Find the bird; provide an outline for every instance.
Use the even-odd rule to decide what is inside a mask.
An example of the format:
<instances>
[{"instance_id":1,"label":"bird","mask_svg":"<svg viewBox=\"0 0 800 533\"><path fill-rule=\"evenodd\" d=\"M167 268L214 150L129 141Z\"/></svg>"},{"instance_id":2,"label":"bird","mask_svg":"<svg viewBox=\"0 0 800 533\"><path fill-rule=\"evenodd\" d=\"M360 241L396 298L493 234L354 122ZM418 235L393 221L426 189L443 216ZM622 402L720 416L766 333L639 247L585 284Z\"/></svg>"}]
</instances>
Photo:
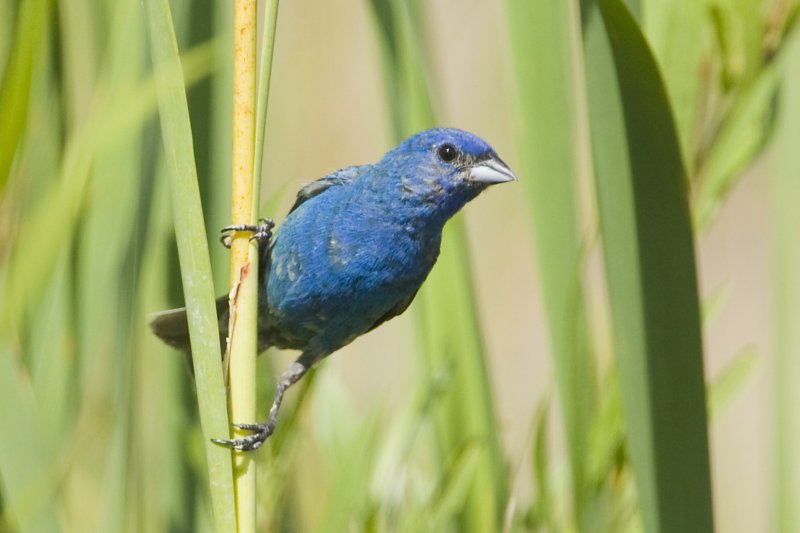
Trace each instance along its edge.
<instances>
[{"instance_id":1,"label":"bird","mask_svg":"<svg viewBox=\"0 0 800 533\"><path fill-rule=\"evenodd\" d=\"M259 242L258 351L271 347L301 351L299 357L280 375L267 422L233 424L252 433L237 439L213 439L216 443L244 451L258 449L276 429L277 417L285 392L317 362L406 310L438 259L444 223L491 185L515 181L516 177L491 146L477 135L455 128L433 128L413 134L374 163L342 168L301 188L287 216L273 236L273 221L262 219L258 225L240 225L223 228L224 236L233 231L252 231ZM157 313L151 323L151 330L168 344L190 354L187 315L184 308ZM227 335L228 319L227 296L217 299L221 343Z\"/></svg>"}]
</instances>

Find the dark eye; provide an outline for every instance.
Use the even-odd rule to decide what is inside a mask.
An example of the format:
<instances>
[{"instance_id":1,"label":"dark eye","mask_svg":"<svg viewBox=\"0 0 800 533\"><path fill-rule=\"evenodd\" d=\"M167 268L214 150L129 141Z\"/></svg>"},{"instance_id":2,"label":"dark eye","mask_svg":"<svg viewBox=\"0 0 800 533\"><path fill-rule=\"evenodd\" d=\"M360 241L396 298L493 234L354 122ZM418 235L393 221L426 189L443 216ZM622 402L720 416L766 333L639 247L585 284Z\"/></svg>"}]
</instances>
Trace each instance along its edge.
<instances>
[{"instance_id":1,"label":"dark eye","mask_svg":"<svg viewBox=\"0 0 800 533\"><path fill-rule=\"evenodd\" d=\"M451 144L445 143L439 147L438 152L439 158L445 162L451 162L457 157L458 153L457 149Z\"/></svg>"}]
</instances>

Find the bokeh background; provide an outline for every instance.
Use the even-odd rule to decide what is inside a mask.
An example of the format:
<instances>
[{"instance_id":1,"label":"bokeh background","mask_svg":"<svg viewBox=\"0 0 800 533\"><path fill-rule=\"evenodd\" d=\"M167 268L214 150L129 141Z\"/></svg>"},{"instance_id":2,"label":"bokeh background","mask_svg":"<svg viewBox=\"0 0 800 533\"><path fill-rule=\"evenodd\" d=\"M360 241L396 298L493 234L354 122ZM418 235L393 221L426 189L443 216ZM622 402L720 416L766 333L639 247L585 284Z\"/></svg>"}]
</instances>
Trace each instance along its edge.
<instances>
[{"instance_id":1,"label":"bokeh background","mask_svg":"<svg viewBox=\"0 0 800 533\"><path fill-rule=\"evenodd\" d=\"M553 21L523 20L524 1L444 0L409 2L285 0L280 5L264 155L262 212L280 223L300 186L339 167L375 161L407 130L426 120L475 132L489 141L521 181L493 188L469 205L444 243L472 277L466 283L477 321L449 324L446 334L467 338L486 371L488 390L453 385L458 359L427 356L431 346L462 346L425 333L442 292L430 290L403 315L351 344L321 364L305 385L292 389L273 444L259 453L259 522L266 531L400 531L639 531L642 526L625 438L624 410L620 405L591 167L583 48L574 46L575 113L546 126L574 128L574 175L531 176L525 153L556 148L529 145L520 124L526 97L518 65L540 61L536 51L524 47ZM147 313L183 303L144 12L139 0L0 0L0 296L0 531L210 531L211 525L203 452L192 379L179 355L158 343L147 331ZM797 497L800 463L791 451L800 424L794 387L798 372L800 218L792 212L800 190L800 116L798 109L800 50L791 37L798 3L788 0L645 0L629 2L663 72L676 116L693 210L706 381L717 390L709 426L715 529L723 532L798 531L798 511L779 504ZM532 211L537 205L526 180L575 180L582 295L586 303L599 412L587 463L597 464L589 489L571 486L570 461L553 361L560 356L550 340ZM229 223L231 2L170 1L184 65L198 172L217 294L227 292L227 251L217 244L217 230ZM441 435L462 414L451 404L488 391L495 430L491 438L460 429ZM260 412L266 414L273 378L295 354L269 351L259 359ZM388 59L380 6L393 12L398 41L413 53L394 63ZM698 200L710 152L725 166L707 209ZM500 443L501 473L486 483L480 468L493 439ZM578 2L565 2L570 42L580 43L581 19ZM589 493L583 512L577 509L575 490ZM407 94L425 94L431 105L410 102ZM426 118L407 117L415 105Z\"/></svg>"}]
</instances>

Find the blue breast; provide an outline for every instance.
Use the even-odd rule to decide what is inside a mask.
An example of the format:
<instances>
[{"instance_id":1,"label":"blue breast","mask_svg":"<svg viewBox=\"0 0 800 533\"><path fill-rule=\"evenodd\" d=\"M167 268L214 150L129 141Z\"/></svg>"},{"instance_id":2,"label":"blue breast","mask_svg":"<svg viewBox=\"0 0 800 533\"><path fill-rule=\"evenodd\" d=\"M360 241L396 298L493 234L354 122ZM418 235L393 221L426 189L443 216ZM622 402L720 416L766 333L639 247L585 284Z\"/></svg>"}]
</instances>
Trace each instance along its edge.
<instances>
[{"instance_id":1,"label":"blue breast","mask_svg":"<svg viewBox=\"0 0 800 533\"><path fill-rule=\"evenodd\" d=\"M420 207L398 201L398 189L388 190L383 180L360 179L345 186L336 186L306 201L289 215L276 234L267 279L267 309L274 344L281 347L329 353L348 343L370 329L394 308L413 297L435 262L441 241L441 224L432 224L415 211Z\"/></svg>"}]
</instances>

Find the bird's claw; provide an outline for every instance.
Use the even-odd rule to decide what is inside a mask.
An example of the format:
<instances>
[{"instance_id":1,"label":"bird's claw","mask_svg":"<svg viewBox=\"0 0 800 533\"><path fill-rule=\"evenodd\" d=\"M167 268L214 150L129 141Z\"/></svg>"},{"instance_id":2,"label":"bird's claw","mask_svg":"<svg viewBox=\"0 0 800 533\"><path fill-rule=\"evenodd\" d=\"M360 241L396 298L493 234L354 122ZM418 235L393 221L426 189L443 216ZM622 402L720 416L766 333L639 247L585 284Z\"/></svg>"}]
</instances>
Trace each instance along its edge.
<instances>
[{"instance_id":1,"label":"bird's claw","mask_svg":"<svg viewBox=\"0 0 800 533\"><path fill-rule=\"evenodd\" d=\"M254 233L249 240L257 240L260 244L268 242L272 235L272 230L275 226L274 221L269 218L260 218L257 225L246 224L232 225L222 228L220 241L226 248L230 248L233 236L237 231L249 231Z\"/></svg>"},{"instance_id":2,"label":"bird's claw","mask_svg":"<svg viewBox=\"0 0 800 533\"><path fill-rule=\"evenodd\" d=\"M264 423L242 423L233 425L240 430L253 431L253 434L237 439L210 439L215 443L233 449L240 451L249 451L258 449L274 431L274 424Z\"/></svg>"}]
</instances>

